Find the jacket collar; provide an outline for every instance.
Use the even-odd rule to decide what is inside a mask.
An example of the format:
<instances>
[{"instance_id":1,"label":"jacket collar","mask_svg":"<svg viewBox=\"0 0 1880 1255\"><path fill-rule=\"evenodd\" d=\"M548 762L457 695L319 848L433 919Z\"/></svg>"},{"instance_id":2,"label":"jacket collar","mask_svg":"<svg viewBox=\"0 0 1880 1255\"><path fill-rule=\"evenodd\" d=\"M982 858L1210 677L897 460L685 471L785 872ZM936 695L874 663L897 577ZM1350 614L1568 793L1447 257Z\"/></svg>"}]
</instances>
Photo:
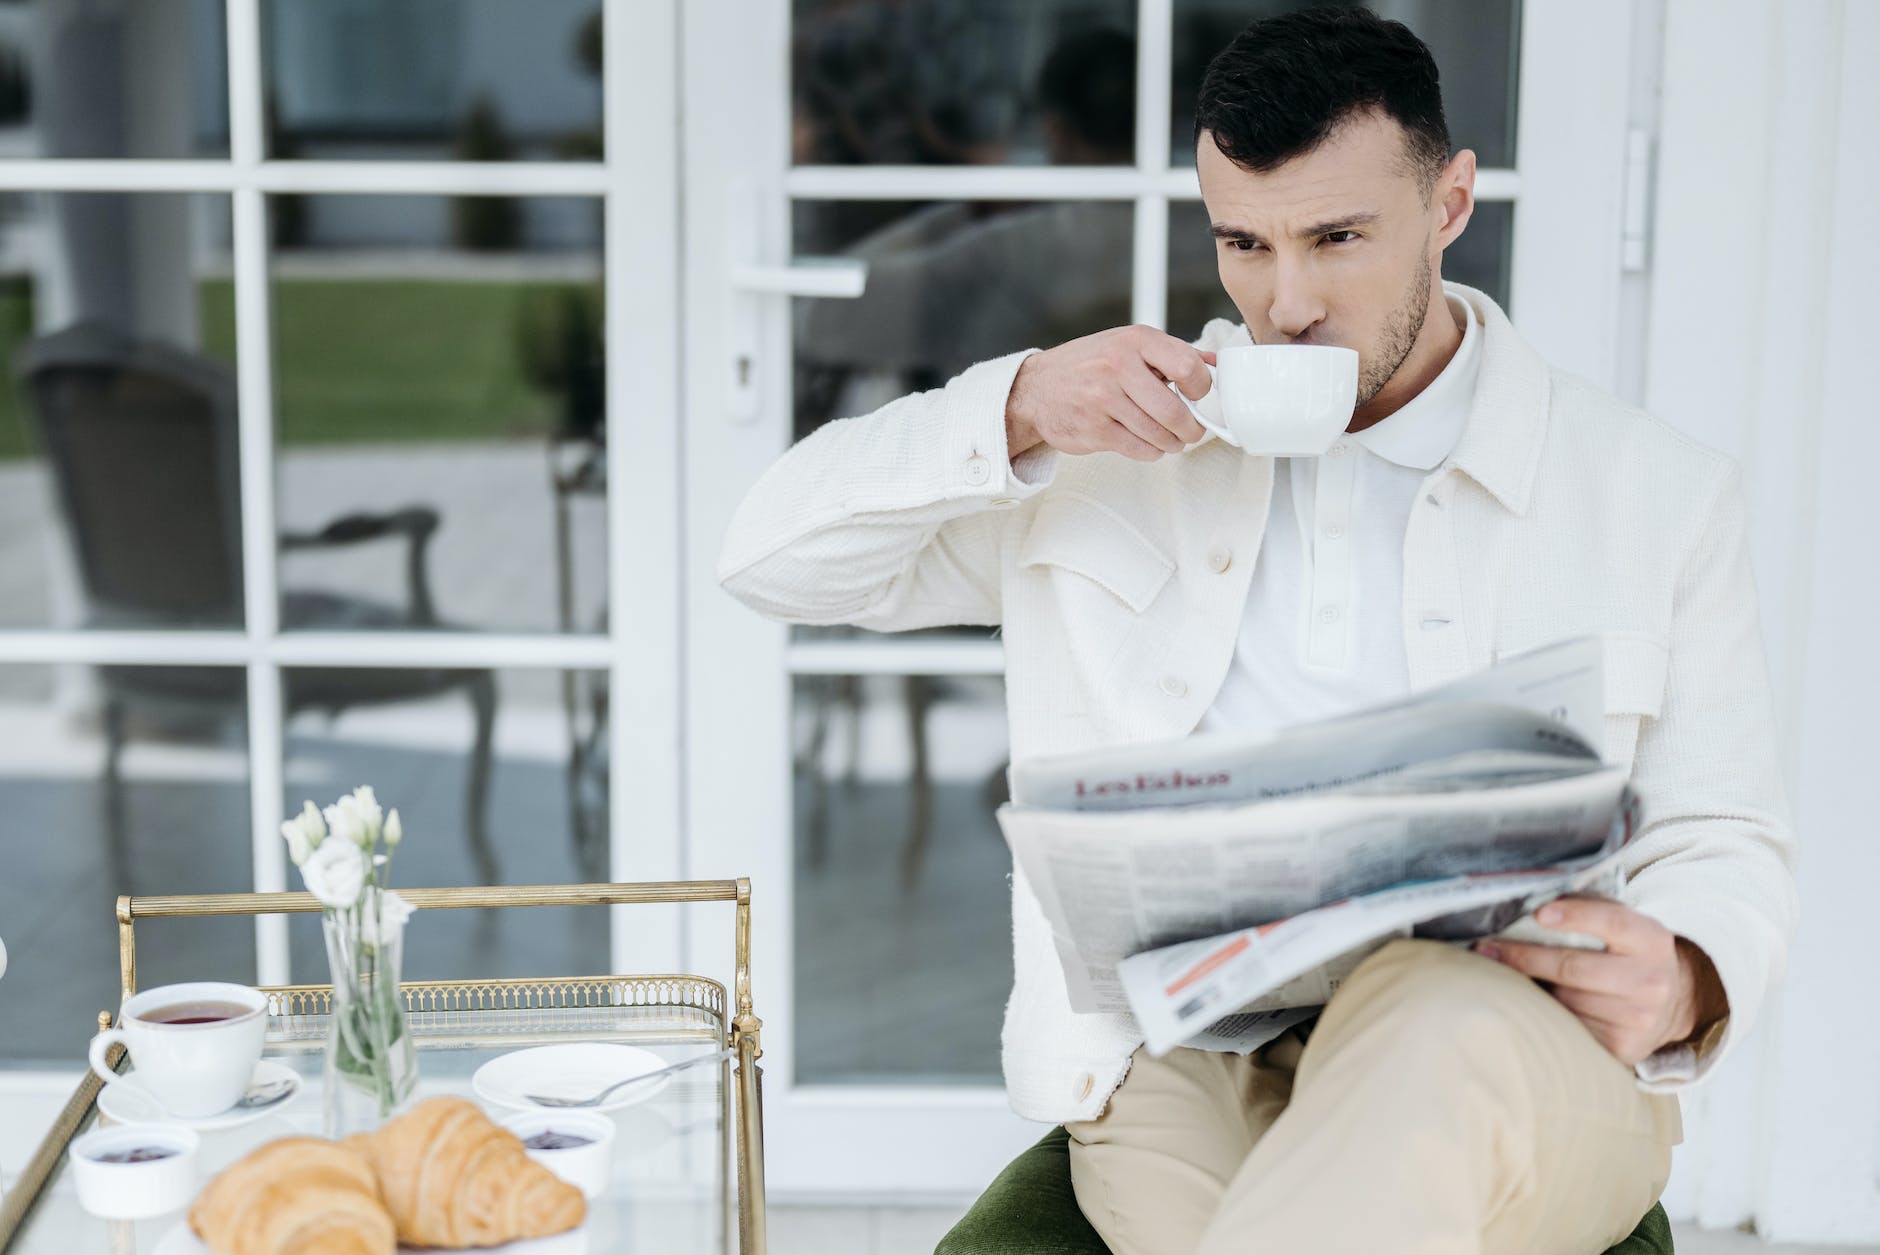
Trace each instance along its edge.
<instances>
[{"instance_id":1,"label":"jacket collar","mask_svg":"<svg viewBox=\"0 0 1880 1255\"><path fill-rule=\"evenodd\" d=\"M1461 284L1445 281L1444 293L1467 304L1481 320L1480 362L1473 399L1461 437L1445 463L1471 477L1514 515L1526 514L1540 462L1549 416L1551 388L1549 369L1537 352L1515 331L1502 309L1485 293ZM1183 464L1196 469L1206 466L1214 481L1208 486L1230 491L1235 482L1234 470L1245 456L1211 438L1195 449L1215 444L1211 458L1184 457ZM1244 324L1236 324L1220 346L1252 343Z\"/></svg>"},{"instance_id":2,"label":"jacket collar","mask_svg":"<svg viewBox=\"0 0 1880 1255\"><path fill-rule=\"evenodd\" d=\"M1445 282L1444 292L1469 304L1483 321L1483 335L1480 371L1467 423L1449 464L1474 479L1512 513L1522 515L1527 511L1543 448L1549 415L1551 385L1548 368L1537 352L1518 335L1499 306L1484 293L1460 284Z\"/></svg>"}]
</instances>

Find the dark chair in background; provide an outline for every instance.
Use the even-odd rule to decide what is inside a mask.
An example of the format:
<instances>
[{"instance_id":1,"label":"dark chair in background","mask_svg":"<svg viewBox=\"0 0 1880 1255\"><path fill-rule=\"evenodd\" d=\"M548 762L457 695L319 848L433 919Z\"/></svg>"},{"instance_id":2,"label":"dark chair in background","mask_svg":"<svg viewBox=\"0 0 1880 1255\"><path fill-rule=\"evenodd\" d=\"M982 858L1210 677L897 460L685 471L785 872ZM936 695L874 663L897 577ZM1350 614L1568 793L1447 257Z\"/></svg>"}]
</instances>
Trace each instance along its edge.
<instances>
[{"instance_id":1,"label":"dark chair in background","mask_svg":"<svg viewBox=\"0 0 1880 1255\"><path fill-rule=\"evenodd\" d=\"M52 472L85 600L85 627L112 629L242 628L244 607L237 406L234 380L220 362L158 343L135 342L107 325L85 322L23 344L14 369ZM466 808L471 852L483 883L495 883L498 872L486 825L496 691L489 669L318 667L283 672L285 714L405 702L456 690L468 696L476 720ZM316 532L281 535L282 554L399 538L407 544L406 595L403 606L334 591L282 589L280 623L287 630L423 630L440 628L427 578L426 547L440 520L434 510L417 505L387 513L357 513L334 519ZM109 665L97 668L103 695L106 819L115 871L127 888L128 861L120 761L133 712L155 720L205 715L223 718L245 711L247 678L242 668Z\"/></svg>"}]
</instances>

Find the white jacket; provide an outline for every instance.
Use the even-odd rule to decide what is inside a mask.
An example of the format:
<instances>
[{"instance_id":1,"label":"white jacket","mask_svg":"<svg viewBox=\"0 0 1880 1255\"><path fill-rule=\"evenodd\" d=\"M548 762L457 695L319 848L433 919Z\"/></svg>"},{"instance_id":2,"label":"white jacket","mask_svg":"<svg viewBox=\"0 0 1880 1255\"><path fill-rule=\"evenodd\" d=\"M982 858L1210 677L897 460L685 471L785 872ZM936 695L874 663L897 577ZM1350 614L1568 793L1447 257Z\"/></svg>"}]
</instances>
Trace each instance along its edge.
<instances>
[{"instance_id":1,"label":"white jacket","mask_svg":"<svg viewBox=\"0 0 1880 1255\"><path fill-rule=\"evenodd\" d=\"M1670 1090L1708 1073L1750 1026L1781 969L1796 917L1792 835L1785 814L1738 472L1730 461L1574 376L1550 370L1485 294L1446 284L1484 318L1480 382L1464 434L1452 455L1429 475L1405 533L1402 622L1412 688L1423 689L1564 636L1599 633L1606 643L1607 757L1630 764L1645 808L1643 829L1630 847L1628 903L1701 947L1719 970L1730 1016L1696 1047L1669 1047L1639 1066L1642 1086ZM972 366L941 389L896 400L869 416L830 423L796 445L755 484L730 525L718 570L725 589L763 614L792 622L901 630L940 625L1003 625L1011 752L1016 757L1188 734L1211 704L1230 662L1268 510L1274 463L1211 441L1145 465L1112 454L1070 458L1041 447L1010 464L1004 442L1004 404L1024 352ZM1015 979L1002 1037L1007 1096L1020 1115L1053 1123L1097 1117L1142 1038L1130 1016L1073 1014L1043 913L1021 875L1013 876ZM1197 342L1205 350L1248 341L1245 328L1216 320ZM1217 573L1208 554L1224 546L1232 560Z\"/></svg>"}]
</instances>

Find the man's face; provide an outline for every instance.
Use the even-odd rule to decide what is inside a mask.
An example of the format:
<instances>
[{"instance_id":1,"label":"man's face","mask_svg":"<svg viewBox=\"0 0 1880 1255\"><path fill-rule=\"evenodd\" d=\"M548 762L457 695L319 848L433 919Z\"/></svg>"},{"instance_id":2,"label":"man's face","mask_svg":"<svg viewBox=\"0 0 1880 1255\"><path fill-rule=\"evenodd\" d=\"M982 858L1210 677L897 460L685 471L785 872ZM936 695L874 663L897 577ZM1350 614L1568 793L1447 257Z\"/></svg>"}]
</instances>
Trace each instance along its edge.
<instances>
[{"instance_id":1,"label":"man's face","mask_svg":"<svg viewBox=\"0 0 1880 1255\"><path fill-rule=\"evenodd\" d=\"M1398 370L1415 345L1429 312L1442 248L1460 232L1469 212L1465 195L1457 217L1452 187L1464 161L1472 183L1473 154L1457 154L1427 195L1410 164L1402 131L1393 118L1370 112L1345 121L1320 146L1266 173L1251 173L1230 162L1204 132L1198 143L1198 178L1216 238L1219 276L1257 344L1337 344L1360 352L1359 408L1368 403Z\"/></svg>"}]
</instances>

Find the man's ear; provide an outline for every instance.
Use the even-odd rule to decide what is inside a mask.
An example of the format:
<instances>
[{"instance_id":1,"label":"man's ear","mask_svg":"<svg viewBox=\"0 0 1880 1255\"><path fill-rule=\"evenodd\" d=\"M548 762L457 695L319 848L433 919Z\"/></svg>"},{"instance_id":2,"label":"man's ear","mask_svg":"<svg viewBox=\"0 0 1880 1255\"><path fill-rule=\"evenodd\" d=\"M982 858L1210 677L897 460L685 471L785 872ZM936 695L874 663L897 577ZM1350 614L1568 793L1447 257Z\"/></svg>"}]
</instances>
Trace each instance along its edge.
<instances>
[{"instance_id":1,"label":"man's ear","mask_svg":"<svg viewBox=\"0 0 1880 1255\"><path fill-rule=\"evenodd\" d=\"M1476 158L1472 150L1464 149L1455 153L1439 173L1431 192L1435 231L1435 242L1439 250L1444 249L1462 233L1473 213Z\"/></svg>"}]
</instances>

